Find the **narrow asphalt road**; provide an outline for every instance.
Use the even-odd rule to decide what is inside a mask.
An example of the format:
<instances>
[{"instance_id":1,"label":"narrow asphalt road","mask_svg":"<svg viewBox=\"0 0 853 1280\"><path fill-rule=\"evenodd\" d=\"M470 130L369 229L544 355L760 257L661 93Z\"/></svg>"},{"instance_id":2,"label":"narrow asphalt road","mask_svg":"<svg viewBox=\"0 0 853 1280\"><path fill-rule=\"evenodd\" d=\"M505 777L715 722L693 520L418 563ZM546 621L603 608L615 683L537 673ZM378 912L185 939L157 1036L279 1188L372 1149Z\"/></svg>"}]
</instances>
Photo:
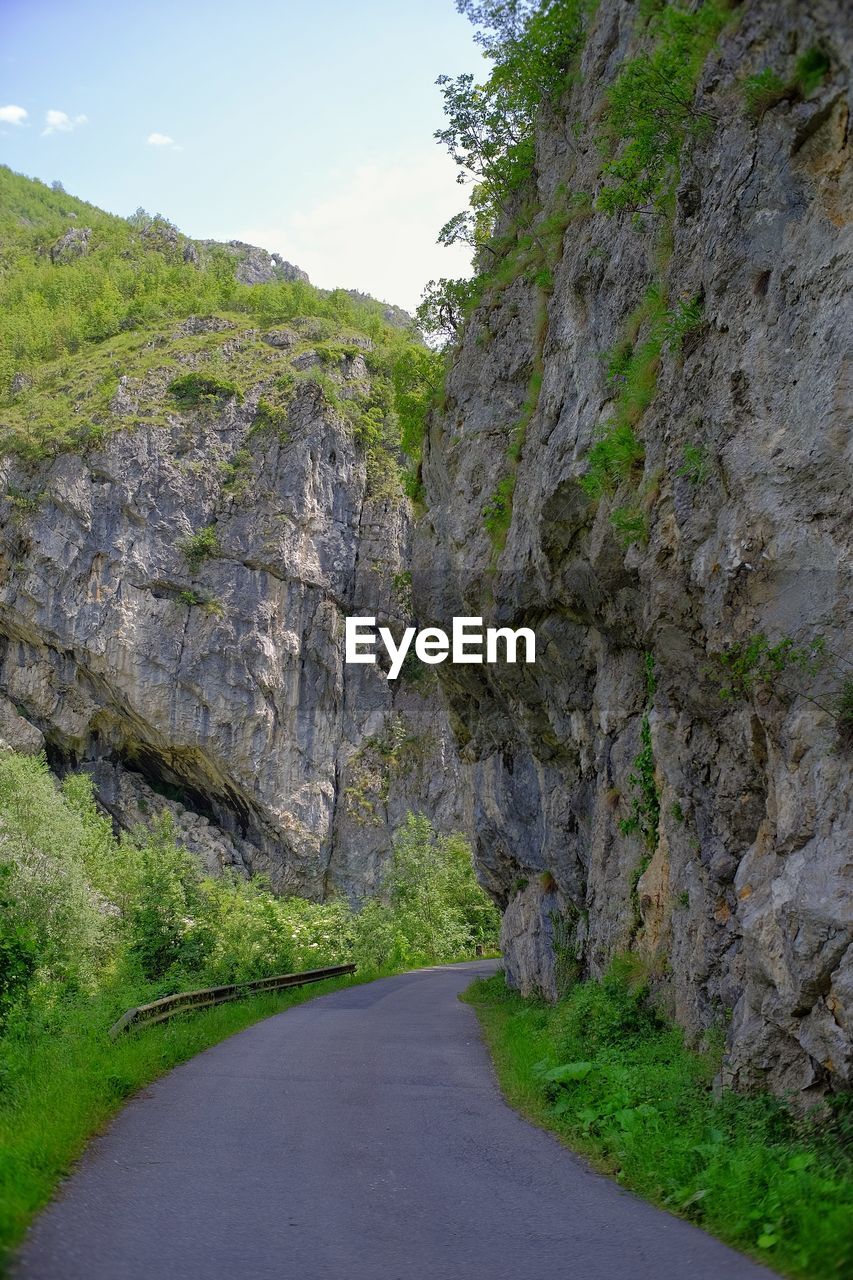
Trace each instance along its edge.
<instances>
[{"instance_id":1,"label":"narrow asphalt road","mask_svg":"<svg viewBox=\"0 0 853 1280\"><path fill-rule=\"evenodd\" d=\"M256 1024L171 1072L128 1105L87 1155L28 1237L14 1274L24 1280L462 1280L768 1280L772 1275L697 1229L648 1205L587 1168L549 1135L531 1126L503 1103L472 1010L455 998L474 976L494 971L493 962L480 962L413 973L327 995Z\"/></svg>"}]
</instances>

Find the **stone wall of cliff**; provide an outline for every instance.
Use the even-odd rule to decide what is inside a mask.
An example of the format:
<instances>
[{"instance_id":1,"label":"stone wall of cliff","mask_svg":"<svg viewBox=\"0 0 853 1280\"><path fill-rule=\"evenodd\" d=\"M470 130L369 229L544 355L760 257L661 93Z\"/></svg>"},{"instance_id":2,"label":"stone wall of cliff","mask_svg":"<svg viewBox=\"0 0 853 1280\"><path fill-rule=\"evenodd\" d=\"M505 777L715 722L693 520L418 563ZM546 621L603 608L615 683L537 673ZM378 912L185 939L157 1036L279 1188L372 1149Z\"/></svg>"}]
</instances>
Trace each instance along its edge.
<instances>
[{"instance_id":1,"label":"stone wall of cliff","mask_svg":"<svg viewBox=\"0 0 853 1280\"><path fill-rule=\"evenodd\" d=\"M374 612L381 623L402 624L410 607L407 572L410 514L397 486L372 483L370 457L343 408L371 395L371 339L307 319L268 331L216 316L191 318L148 335L144 364L120 361L121 377L109 408L113 425L102 443L38 461L10 453L0 461L0 677L4 742L30 751L44 744L57 771L80 766L92 774L100 803L126 828L168 809L184 842L215 871L225 866L267 875L276 891L320 898L337 891L357 901L375 889L390 851L390 834L411 808L426 810L444 830L458 825L453 750L445 720L428 682L388 681L379 667L344 665L344 616ZM207 395L197 405L181 406L169 390L175 378L214 369L223 381L239 376L243 395ZM270 264L249 255L255 275Z\"/></svg>"},{"instance_id":2,"label":"stone wall of cliff","mask_svg":"<svg viewBox=\"0 0 853 1280\"><path fill-rule=\"evenodd\" d=\"M485 289L453 360L444 409L432 417L422 468L428 510L415 539L414 586L419 616L441 624L457 613L535 628L539 645L535 667L439 667L460 755L479 875L504 908L504 955L512 984L552 996L572 973L601 974L615 953L631 949L644 958L656 996L696 1041L713 1025L727 1030L727 1076L738 1084L813 1092L850 1080L853 1010L853 888L851 884L851 753L843 705L851 690L851 558L850 309L849 15L841 3L754 0L734 8L699 74L692 111L704 122L684 149L670 216L608 216L595 207L604 182L597 138L609 84L651 39L632 2L601 0L590 23L575 85L537 129L536 217L521 230L552 227L555 209L570 209L548 276L522 271ZM615 419L628 422L639 445L590 497L590 452ZM802 55L817 49L827 69L807 93L779 90ZM756 103L748 85L773 68L777 92Z\"/></svg>"}]
</instances>

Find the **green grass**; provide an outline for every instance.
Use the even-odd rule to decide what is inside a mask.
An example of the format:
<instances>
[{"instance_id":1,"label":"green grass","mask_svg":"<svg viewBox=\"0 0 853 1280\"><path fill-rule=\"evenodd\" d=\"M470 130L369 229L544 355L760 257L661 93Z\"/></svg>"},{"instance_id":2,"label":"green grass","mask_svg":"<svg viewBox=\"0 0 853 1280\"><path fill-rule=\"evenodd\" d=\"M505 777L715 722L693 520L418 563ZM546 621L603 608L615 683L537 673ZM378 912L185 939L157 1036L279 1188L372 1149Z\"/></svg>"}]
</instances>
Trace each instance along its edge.
<instances>
[{"instance_id":1,"label":"green grass","mask_svg":"<svg viewBox=\"0 0 853 1280\"><path fill-rule=\"evenodd\" d=\"M847 1094L799 1119L782 1101L768 1095L742 1096L727 1090L716 1096L711 1084L719 1066L721 1034L704 1053L687 1050L680 1030L663 1020L650 1005L640 971L627 957L614 965L603 981L576 984L556 1006L523 999L507 988L501 975L475 983L463 996L476 1009L507 1101L626 1186L788 1275L829 1280L853 1274L853 1167L850 1139L853 1134L853 1099Z\"/></svg>"},{"instance_id":2,"label":"green grass","mask_svg":"<svg viewBox=\"0 0 853 1280\"><path fill-rule=\"evenodd\" d=\"M759 72L748 76L743 83L743 94L747 113L757 120L768 110L783 100L807 99L821 84L831 69L830 60L820 48L812 47L799 58L792 75L784 80L773 67L765 67Z\"/></svg>"},{"instance_id":3,"label":"green grass","mask_svg":"<svg viewBox=\"0 0 853 1280\"><path fill-rule=\"evenodd\" d=\"M215 527L211 525L200 530L191 535L180 544L180 548L192 573L197 573L203 562L207 559L214 558L220 555L221 551Z\"/></svg>"},{"instance_id":4,"label":"green grass","mask_svg":"<svg viewBox=\"0 0 853 1280\"><path fill-rule=\"evenodd\" d=\"M366 456L370 492L395 497L401 490L401 449L416 459L440 361L411 331L386 321L383 304L339 290L320 290L303 281L243 285L235 278L235 261L224 246L202 246L195 261L183 260L190 242L163 218L117 217L0 166L0 450L36 461L102 444L113 431L132 429L138 422L163 426L178 413L209 413L261 386L262 402L254 426L284 434L288 406L300 381L290 364L308 351L317 353L324 369L309 371L310 379L324 386L331 408L340 398ZM53 262L49 251L70 227L89 228L88 251L74 259ZM364 351L370 371L369 386L351 398L340 397L347 361ZM292 324L299 338L288 350L275 349L262 340L265 328ZM199 331L180 324L192 315L217 322ZM121 378L130 407L113 401Z\"/></svg>"},{"instance_id":5,"label":"green grass","mask_svg":"<svg viewBox=\"0 0 853 1280\"><path fill-rule=\"evenodd\" d=\"M648 538L648 522L646 514L634 507L627 506L617 508L612 511L610 517L610 522L614 529L618 539L624 547L637 543L645 542Z\"/></svg>"},{"instance_id":6,"label":"green grass","mask_svg":"<svg viewBox=\"0 0 853 1280\"><path fill-rule=\"evenodd\" d=\"M743 87L743 94L747 112L755 118L759 118L769 109L789 94L789 89L785 82L773 69L768 67L746 78Z\"/></svg>"},{"instance_id":7,"label":"green grass","mask_svg":"<svg viewBox=\"0 0 853 1280\"><path fill-rule=\"evenodd\" d=\"M34 1215L49 1201L57 1185L94 1134L102 1130L130 1096L178 1064L257 1021L312 998L368 979L355 976L334 979L304 988L237 1001L208 1010L178 1016L167 1023L123 1034L113 1043L106 1032L121 1012L139 999L139 991L125 990L70 1004L53 1015L49 1026L35 1025L3 1040L4 1057L0 1066L0 1273L4 1270Z\"/></svg>"},{"instance_id":8,"label":"green grass","mask_svg":"<svg viewBox=\"0 0 853 1280\"><path fill-rule=\"evenodd\" d=\"M660 284L648 287L642 302L627 319L624 339L606 355L608 378L617 390L612 412L602 426L589 452L587 472L581 479L582 488L594 499L614 493L622 481L639 472L645 460L645 446L635 430L656 396L662 357L665 350L676 355L680 352L684 338L702 323L702 309L698 299L682 300L669 308L665 290ZM611 517L618 535L628 542L643 539L646 533L645 521L636 509L622 508Z\"/></svg>"},{"instance_id":9,"label":"green grass","mask_svg":"<svg viewBox=\"0 0 853 1280\"><path fill-rule=\"evenodd\" d=\"M712 127L712 119L694 104L696 87L705 61L730 15L725 0L705 0L696 10L672 3L648 15L649 48L623 65L608 91L600 146L611 155L601 167L605 182L595 206L607 214L667 214L671 207L684 145Z\"/></svg>"}]
</instances>

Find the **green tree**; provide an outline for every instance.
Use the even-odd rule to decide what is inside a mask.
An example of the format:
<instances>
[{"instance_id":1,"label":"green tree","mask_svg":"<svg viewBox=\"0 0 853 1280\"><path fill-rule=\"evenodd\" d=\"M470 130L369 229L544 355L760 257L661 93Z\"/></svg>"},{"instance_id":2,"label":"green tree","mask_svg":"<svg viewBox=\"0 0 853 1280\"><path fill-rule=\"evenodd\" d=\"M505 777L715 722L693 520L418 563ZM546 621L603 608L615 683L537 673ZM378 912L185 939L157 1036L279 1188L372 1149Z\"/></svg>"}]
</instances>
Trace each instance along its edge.
<instances>
[{"instance_id":1,"label":"green tree","mask_svg":"<svg viewBox=\"0 0 853 1280\"><path fill-rule=\"evenodd\" d=\"M395 917L399 936L409 959L418 957L438 961L455 959L472 949L475 930L480 941L488 931L488 922L495 923L496 911L475 879L469 847L461 836L437 836L425 815L409 813L402 827L395 833L392 861L384 889Z\"/></svg>"},{"instance_id":2,"label":"green tree","mask_svg":"<svg viewBox=\"0 0 853 1280\"><path fill-rule=\"evenodd\" d=\"M415 319L420 330L428 337L447 342L455 342L460 338L466 310L475 295L473 282L462 279L441 278L437 281L432 280L427 284L422 301L417 309Z\"/></svg>"}]
</instances>

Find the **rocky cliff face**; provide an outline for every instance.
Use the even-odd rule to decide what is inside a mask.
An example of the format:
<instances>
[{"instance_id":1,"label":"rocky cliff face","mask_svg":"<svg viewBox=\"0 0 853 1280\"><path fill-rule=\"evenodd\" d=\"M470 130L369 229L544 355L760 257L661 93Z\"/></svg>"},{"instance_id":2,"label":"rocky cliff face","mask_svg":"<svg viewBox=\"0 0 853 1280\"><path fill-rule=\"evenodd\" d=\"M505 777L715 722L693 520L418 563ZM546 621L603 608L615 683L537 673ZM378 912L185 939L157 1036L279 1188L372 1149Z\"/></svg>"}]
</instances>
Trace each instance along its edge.
<instances>
[{"instance_id":1,"label":"rocky cliff face","mask_svg":"<svg viewBox=\"0 0 853 1280\"><path fill-rule=\"evenodd\" d=\"M6 456L0 464L0 685L5 697L0 734L14 748L38 749L41 733L57 770L79 765L93 773L98 796L120 825L130 826L168 808L185 843L214 870L226 866L268 875L276 890L319 898L335 889L357 900L374 889L390 848L390 832L412 807L426 808L444 827L457 821L449 732L427 684L388 683L378 667L344 665L343 616L371 612L386 622L402 622L407 612L408 507L389 487L382 494L368 481L369 461L341 407L370 393L369 339L345 333L346 349L320 355L313 321L261 332L222 318L193 318L151 337L145 371L121 377L110 411L125 423L99 447L34 464ZM239 370L245 395L210 395L194 407L178 408L167 390L175 376L209 368L214 360L221 376Z\"/></svg>"},{"instance_id":2,"label":"rocky cliff face","mask_svg":"<svg viewBox=\"0 0 853 1280\"><path fill-rule=\"evenodd\" d=\"M539 648L535 668L439 667L463 764L479 874L504 908L505 959L513 984L552 996L567 974L603 972L614 953L631 948L645 958L658 996L695 1040L714 1024L727 1030L727 1073L737 1084L814 1092L850 1079L853 1006L853 887L851 883L851 757L840 700L851 691L849 304L851 173L849 158L849 27L841 3L752 2L738 7L703 67L694 102L708 123L685 153L670 222L593 212L602 162L594 143L604 88L642 46L635 4L601 0L587 36L579 78L557 116L540 122L536 167L541 225L560 202L575 201L546 286L520 276L489 289L468 324L449 379L446 409L431 422L423 468L428 510L417 537L414 584L419 615L434 622L462 613L536 629ZM594 500L581 485L593 444L639 371L648 385L632 409L640 455ZM794 59L817 47L830 65L816 90L745 108L744 78L777 67L781 84ZM485 527L509 471L516 487L507 529ZM518 463L507 450L525 426Z\"/></svg>"},{"instance_id":3,"label":"rocky cliff face","mask_svg":"<svg viewBox=\"0 0 853 1280\"><path fill-rule=\"evenodd\" d=\"M22 751L45 746L55 767L89 769L102 803L124 827L168 809L185 843L211 866L266 873L279 891L361 898L376 887L394 828L410 807L475 835L478 875L503 908L506 971L516 987L553 997L572 976L602 973L617 952L635 951L661 1003L697 1042L712 1026L727 1031L727 1079L810 1095L851 1079L853 888L851 884L851 454L846 289L850 264L849 33L840 1L751 0L733 8L697 79L676 189L659 216L599 213L606 88L653 37L629 0L599 0L571 91L537 129L536 189L503 229L506 257L469 320L423 446L425 512L414 529L408 504L379 477L345 407L372 399L370 339L304 318L281 328L205 314L103 344L80 379L60 361L35 385L25 371L10 379L14 450L0 464L0 739ZM536 666L443 666L388 684L380 667L344 665L343 617L357 613L447 627L455 614L536 630ZM193 271L222 250L144 215L138 237ZM236 241L223 248L244 285L303 280L298 268ZM58 457L26 462L33 422L43 434L58 396L65 406ZM89 254L103 232L79 225L54 243L55 271ZM175 375L217 373L196 404L175 401ZM97 402L98 388L120 373L107 408Z\"/></svg>"}]
</instances>

